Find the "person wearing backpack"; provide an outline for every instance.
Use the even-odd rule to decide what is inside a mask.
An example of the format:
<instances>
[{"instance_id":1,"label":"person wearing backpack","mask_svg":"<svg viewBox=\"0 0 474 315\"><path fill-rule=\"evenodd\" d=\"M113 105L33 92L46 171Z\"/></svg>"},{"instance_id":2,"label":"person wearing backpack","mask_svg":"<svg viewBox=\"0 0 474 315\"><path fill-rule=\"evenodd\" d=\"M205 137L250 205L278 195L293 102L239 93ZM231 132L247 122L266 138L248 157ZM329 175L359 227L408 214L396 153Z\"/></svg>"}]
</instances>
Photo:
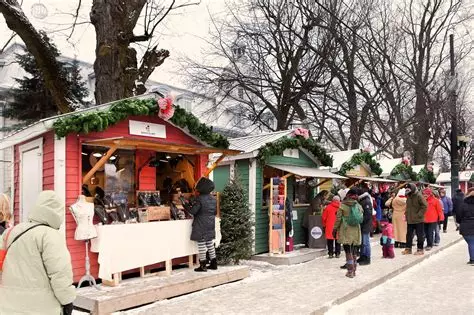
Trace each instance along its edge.
<instances>
[{"instance_id":1,"label":"person wearing backpack","mask_svg":"<svg viewBox=\"0 0 474 315\"><path fill-rule=\"evenodd\" d=\"M412 254L413 237L415 232L417 236L417 250L416 255L424 255L423 245L424 247L424 223L425 215L427 208L427 203L420 192L419 192L414 184L409 183L405 185L405 193L407 197L406 206L407 235L406 238L406 248L402 253L403 255Z\"/></svg>"},{"instance_id":2,"label":"person wearing backpack","mask_svg":"<svg viewBox=\"0 0 474 315\"><path fill-rule=\"evenodd\" d=\"M76 291L73 285L73 274L70 254L66 246L65 236L58 230L64 221L65 208L64 204L54 191L43 191L39 195L35 205L30 211L27 222L20 223L3 234L3 242L0 243L3 250L6 246L7 251L3 265L2 280L0 286L0 314L36 314L67 315L72 314Z\"/></svg>"},{"instance_id":3,"label":"person wearing backpack","mask_svg":"<svg viewBox=\"0 0 474 315\"><path fill-rule=\"evenodd\" d=\"M356 262L356 249L361 243L361 232L360 225L363 220L363 209L357 201L358 199L358 192L354 189L350 189L337 212L333 233L334 236L339 235L339 243L342 244L346 255L346 263L347 271L346 276L352 278L356 276L357 263Z\"/></svg>"}]
</instances>

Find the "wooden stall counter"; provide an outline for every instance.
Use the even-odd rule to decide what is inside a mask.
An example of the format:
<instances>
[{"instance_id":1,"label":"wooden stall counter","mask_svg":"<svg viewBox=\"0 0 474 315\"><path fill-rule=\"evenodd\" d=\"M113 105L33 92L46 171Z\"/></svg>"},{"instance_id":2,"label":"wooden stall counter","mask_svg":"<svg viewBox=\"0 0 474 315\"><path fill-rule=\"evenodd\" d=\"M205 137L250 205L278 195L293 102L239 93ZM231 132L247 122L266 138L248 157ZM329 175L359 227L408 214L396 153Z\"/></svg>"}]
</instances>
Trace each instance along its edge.
<instances>
[{"instance_id":1,"label":"wooden stall counter","mask_svg":"<svg viewBox=\"0 0 474 315\"><path fill-rule=\"evenodd\" d=\"M129 270L140 268L143 277L144 271L143 267L162 262L166 262L166 272L171 273L171 259L189 256L190 265L192 265L192 256L198 253L197 243L190 240L192 228L192 220L188 219L186 220L179 220L152 222L133 224L99 225L96 226L98 236L91 243L91 251L98 253L99 271L99 276L103 281L103 283L111 285L117 284L120 279L120 273Z\"/></svg>"}]
</instances>

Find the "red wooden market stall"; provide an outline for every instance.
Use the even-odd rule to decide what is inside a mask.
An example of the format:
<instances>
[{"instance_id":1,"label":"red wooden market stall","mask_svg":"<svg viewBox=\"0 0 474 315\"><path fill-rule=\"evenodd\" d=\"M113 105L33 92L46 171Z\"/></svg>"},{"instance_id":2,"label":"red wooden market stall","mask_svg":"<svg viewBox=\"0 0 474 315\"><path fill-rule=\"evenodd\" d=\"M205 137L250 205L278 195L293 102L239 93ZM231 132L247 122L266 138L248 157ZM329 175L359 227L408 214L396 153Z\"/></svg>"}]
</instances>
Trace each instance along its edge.
<instances>
[{"instance_id":1,"label":"red wooden market stall","mask_svg":"<svg viewBox=\"0 0 474 315\"><path fill-rule=\"evenodd\" d=\"M170 107L171 103L167 98L169 107L158 107L155 95L145 95L140 97L123 100L68 114L42 120L14 134L2 141L0 147L13 149L14 163L12 175L13 186L12 190L14 219L15 224L25 221L38 193L43 190L54 190L65 202L66 211L65 224L62 228L71 255L75 282L79 281L86 272L85 262L86 252L83 239L77 241L76 218L69 209L83 194L89 202L94 202L94 221L98 236L91 240L90 271L93 277L112 281L112 275L105 278L99 276L99 269L103 267L103 274L139 271L143 274L148 269L163 266L170 269L172 264L189 263L189 254L196 252L187 235L180 237L190 225L180 210L177 193L184 192L190 193L197 179L208 174L208 156L212 153L235 154L239 152L227 149L228 143L225 138L212 132L212 129L200 123L195 117L178 107ZM147 256L147 252L165 252L164 256L142 257L147 265L135 265L134 256ZM137 243L123 249L110 237L123 237ZM178 227L183 233L157 240L158 230L175 231ZM107 217L102 223L99 217L105 213ZM135 234L145 239L133 240ZM123 259L119 267L114 261ZM117 243L128 241L117 239Z\"/></svg>"}]
</instances>

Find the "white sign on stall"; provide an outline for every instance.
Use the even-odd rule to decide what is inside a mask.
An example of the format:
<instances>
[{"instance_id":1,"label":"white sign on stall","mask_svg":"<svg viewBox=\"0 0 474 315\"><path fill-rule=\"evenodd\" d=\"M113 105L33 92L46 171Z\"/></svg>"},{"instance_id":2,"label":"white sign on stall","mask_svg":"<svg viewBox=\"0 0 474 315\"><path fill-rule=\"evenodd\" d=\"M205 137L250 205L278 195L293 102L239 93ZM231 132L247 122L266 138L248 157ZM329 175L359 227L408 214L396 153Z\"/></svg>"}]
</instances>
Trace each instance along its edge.
<instances>
[{"instance_id":1,"label":"white sign on stall","mask_svg":"<svg viewBox=\"0 0 474 315\"><path fill-rule=\"evenodd\" d=\"M138 121L130 120L129 123L129 133L132 135L136 135L149 137L162 138L166 138L166 126L164 125L152 123Z\"/></svg>"}]
</instances>

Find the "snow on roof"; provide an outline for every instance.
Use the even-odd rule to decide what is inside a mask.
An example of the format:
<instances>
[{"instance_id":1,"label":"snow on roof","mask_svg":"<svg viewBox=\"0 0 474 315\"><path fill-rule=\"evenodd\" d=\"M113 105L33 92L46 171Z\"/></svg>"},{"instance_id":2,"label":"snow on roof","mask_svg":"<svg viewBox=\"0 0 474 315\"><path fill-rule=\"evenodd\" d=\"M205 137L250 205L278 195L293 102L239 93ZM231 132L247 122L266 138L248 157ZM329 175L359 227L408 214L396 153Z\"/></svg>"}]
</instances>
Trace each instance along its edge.
<instances>
[{"instance_id":1,"label":"snow on roof","mask_svg":"<svg viewBox=\"0 0 474 315\"><path fill-rule=\"evenodd\" d=\"M336 169L339 170L343 163L344 163L350 160L354 154L358 153L361 151L359 149L355 149L353 150L341 151L329 153L330 157L331 155L333 159L333 164L332 169Z\"/></svg>"},{"instance_id":2,"label":"snow on roof","mask_svg":"<svg viewBox=\"0 0 474 315\"><path fill-rule=\"evenodd\" d=\"M281 131L260 134L237 138L229 139L230 145L229 149L236 150L240 150L245 153L249 153L255 151L259 149L266 144L277 140L288 135L292 134L293 130L287 130Z\"/></svg>"},{"instance_id":3,"label":"snow on roof","mask_svg":"<svg viewBox=\"0 0 474 315\"><path fill-rule=\"evenodd\" d=\"M400 163L401 163L401 158L392 159L388 158L382 158L376 161L380 164L380 165L382 169L382 173L380 176L384 177L389 176L391 172L395 167L397 165Z\"/></svg>"},{"instance_id":4,"label":"snow on roof","mask_svg":"<svg viewBox=\"0 0 474 315\"><path fill-rule=\"evenodd\" d=\"M422 164L420 165L412 165L412 168L414 172L418 174L425 166L426 165Z\"/></svg>"},{"instance_id":5,"label":"snow on roof","mask_svg":"<svg viewBox=\"0 0 474 315\"><path fill-rule=\"evenodd\" d=\"M474 175L474 169L470 170L468 170L460 172L459 173L459 180L460 182L464 182L469 181L472 175L473 173ZM449 172L445 172L447 173L440 173L436 180L437 183L447 183L451 182L451 173Z\"/></svg>"}]
</instances>

